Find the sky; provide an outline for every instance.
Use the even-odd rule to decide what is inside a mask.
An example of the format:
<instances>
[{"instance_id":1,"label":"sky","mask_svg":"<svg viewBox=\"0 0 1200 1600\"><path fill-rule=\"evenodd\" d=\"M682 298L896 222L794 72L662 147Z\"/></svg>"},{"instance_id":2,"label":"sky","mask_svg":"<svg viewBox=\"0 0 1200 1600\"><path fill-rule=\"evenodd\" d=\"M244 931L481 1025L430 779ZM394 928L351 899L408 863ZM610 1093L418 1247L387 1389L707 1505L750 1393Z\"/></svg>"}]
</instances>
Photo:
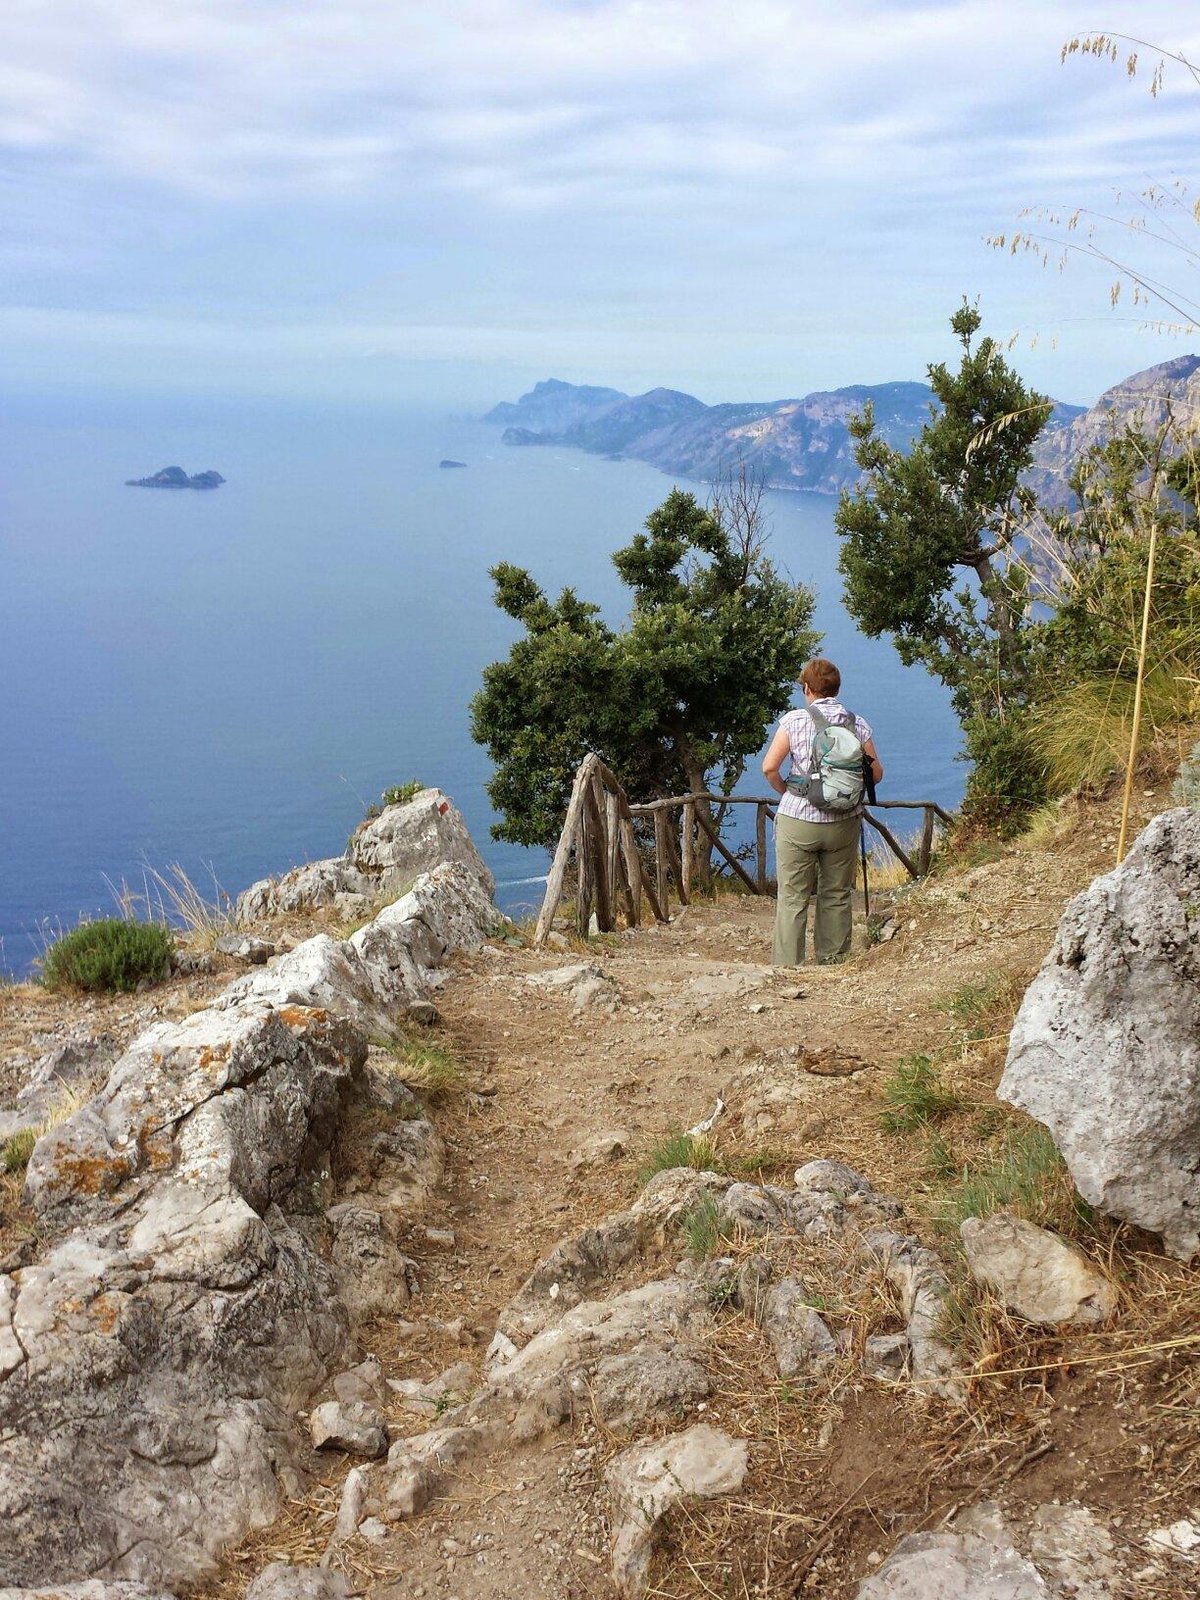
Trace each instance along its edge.
<instances>
[{"instance_id":1,"label":"sky","mask_svg":"<svg viewBox=\"0 0 1200 1600\"><path fill-rule=\"evenodd\" d=\"M1169 66L1157 97L1148 92L1156 45L1200 60L1200 5L1121 0L1113 8L1051 0L6 0L0 9L0 346L7 387L21 393L75 389L430 403L466 409L516 395L540 377L609 384L635 392L660 384L696 392L703 400L768 399L848 384L923 377L927 363L954 355L947 322L963 295L979 300L987 332L1012 341L1012 360L1027 380L1060 399L1088 403L1121 376L1200 345L1200 335L1145 326L1163 314L1108 297L1114 273L1076 249L1062 268L988 246L987 237L1025 227L1052 242L1062 232L1037 213L1130 217L1147 185L1199 181L1200 86L1182 67ZM1168 245L1102 222L1098 241L1175 290L1195 276L1200 238L1190 201L1171 203ZM1070 36L1104 25L1152 42L1122 47L1122 63L1059 55ZM1143 70L1127 79L1123 58L1138 47Z\"/></svg>"}]
</instances>

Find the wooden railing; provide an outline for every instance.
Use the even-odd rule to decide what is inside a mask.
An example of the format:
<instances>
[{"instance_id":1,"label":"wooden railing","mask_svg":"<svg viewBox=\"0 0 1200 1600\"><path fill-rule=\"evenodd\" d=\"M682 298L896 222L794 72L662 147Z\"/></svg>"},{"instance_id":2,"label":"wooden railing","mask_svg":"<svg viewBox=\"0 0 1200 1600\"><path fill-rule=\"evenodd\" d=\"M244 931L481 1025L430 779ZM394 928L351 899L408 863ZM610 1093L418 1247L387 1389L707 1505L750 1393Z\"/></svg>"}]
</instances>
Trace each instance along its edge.
<instances>
[{"instance_id":1,"label":"wooden railing","mask_svg":"<svg viewBox=\"0 0 1200 1600\"><path fill-rule=\"evenodd\" d=\"M691 904L695 866L706 844L717 851L752 894L769 895L775 887L768 875L767 821L774 818L779 796L714 795L701 792L631 806L620 783L596 754L587 755L577 772L563 828L547 881L547 887L533 942L543 944L562 900L572 859L575 866L575 920L581 934L587 935L594 917L600 932L613 931L620 903L628 926L639 927L643 894L658 922L669 921L672 881L681 905ZM950 815L934 801L877 800L873 808L922 810L923 826L914 857L869 808L863 818L876 831L913 880L927 875L937 820L950 824ZM753 875L721 838L710 812L729 805L755 805L756 819ZM638 846L635 821L652 822L654 835L653 874L644 861Z\"/></svg>"}]
</instances>

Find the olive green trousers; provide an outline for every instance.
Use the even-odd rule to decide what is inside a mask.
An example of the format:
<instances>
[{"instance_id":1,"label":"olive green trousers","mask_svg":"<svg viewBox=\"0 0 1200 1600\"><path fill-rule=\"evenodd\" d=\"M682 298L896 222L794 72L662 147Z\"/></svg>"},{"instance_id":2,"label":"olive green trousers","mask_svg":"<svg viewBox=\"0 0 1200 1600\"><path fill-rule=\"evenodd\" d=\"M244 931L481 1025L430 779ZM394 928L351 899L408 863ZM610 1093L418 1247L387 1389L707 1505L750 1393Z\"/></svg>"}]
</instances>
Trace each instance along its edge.
<instances>
[{"instance_id":1,"label":"olive green trousers","mask_svg":"<svg viewBox=\"0 0 1200 1600\"><path fill-rule=\"evenodd\" d=\"M841 960L850 950L852 930L852 898L858 856L861 822L857 816L833 822L813 823L778 814L776 820L776 861L778 886L772 960L775 966L798 966L805 962L806 928L810 903L815 902L813 940L816 960L821 963Z\"/></svg>"}]
</instances>

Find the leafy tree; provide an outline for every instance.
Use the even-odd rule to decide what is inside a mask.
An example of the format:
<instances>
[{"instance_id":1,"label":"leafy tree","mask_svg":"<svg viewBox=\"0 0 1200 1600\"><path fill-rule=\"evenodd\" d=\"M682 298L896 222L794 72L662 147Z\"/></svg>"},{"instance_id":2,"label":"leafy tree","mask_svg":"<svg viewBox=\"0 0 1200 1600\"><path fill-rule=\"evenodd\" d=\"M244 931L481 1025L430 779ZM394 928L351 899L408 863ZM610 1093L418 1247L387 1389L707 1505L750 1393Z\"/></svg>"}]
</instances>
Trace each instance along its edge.
<instances>
[{"instance_id":1,"label":"leafy tree","mask_svg":"<svg viewBox=\"0 0 1200 1600\"><path fill-rule=\"evenodd\" d=\"M1029 688L1030 574L1019 543L1033 499L1020 481L1052 409L1048 399L1027 389L990 338L973 343L982 318L966 300L950 320L964 353L956 373L940 362L927 369L937 404L910 453L902 454L877 435L870 406L850 424L864 478L856 490L843 492L835 517L847 608L870 637L890 635L904 664L921 663L949 686L975 767L968 785L968 809L996 821L1037 799L1037 781L1023 747L1020 719Z\"/></svg>"},{"instance_id":2,"label":"leafy tree","mask_svg":"<svg viewBox=\"0 0 1200 1600\"><path fill-rule=\"evenodd\" d=\"M741 473L705 509L691 493L674 488L630 543L613 555L614 566L632 593L632 610L624 628L606 626L597 608L567 589L552 603L527 571L506 562L492 569L497 606L524 626L508 657L487 667L471 708L472 737L487 749L497 769L487 790L502 818L493 835L516 843L552 845L558 836L576 768L589 749L598 752L636 799L689 792L712 785L731 793L749 756L761 747L769 721L787 706L798 672L820 641L811 628L814 593L778 574L764 553L760 487Z\"/></svg>"}]
</instances>

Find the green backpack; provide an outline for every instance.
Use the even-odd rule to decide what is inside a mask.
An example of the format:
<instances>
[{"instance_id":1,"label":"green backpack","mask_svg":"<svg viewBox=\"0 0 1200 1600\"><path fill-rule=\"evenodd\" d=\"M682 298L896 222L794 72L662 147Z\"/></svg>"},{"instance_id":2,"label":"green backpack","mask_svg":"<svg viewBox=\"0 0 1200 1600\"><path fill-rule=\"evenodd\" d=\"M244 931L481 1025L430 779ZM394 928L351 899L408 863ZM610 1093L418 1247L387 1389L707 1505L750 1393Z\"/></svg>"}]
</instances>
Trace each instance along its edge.
<instances>
[{"instance_id":1,"label":"green backpack","mask_svg":"<svg viewBox=\"0 0 1200 1600\"><path fill-rule=\"evenodd\" d=\"M815 706L809 705L799 709L806 710L815 723L809 772L805 775L792 774L786 781L788 790L821 810L850 813L858 809L864 799L867 758L856 732L856 717L847 710L848 725L830 722Z\"/></svg>"}]
</instances>

